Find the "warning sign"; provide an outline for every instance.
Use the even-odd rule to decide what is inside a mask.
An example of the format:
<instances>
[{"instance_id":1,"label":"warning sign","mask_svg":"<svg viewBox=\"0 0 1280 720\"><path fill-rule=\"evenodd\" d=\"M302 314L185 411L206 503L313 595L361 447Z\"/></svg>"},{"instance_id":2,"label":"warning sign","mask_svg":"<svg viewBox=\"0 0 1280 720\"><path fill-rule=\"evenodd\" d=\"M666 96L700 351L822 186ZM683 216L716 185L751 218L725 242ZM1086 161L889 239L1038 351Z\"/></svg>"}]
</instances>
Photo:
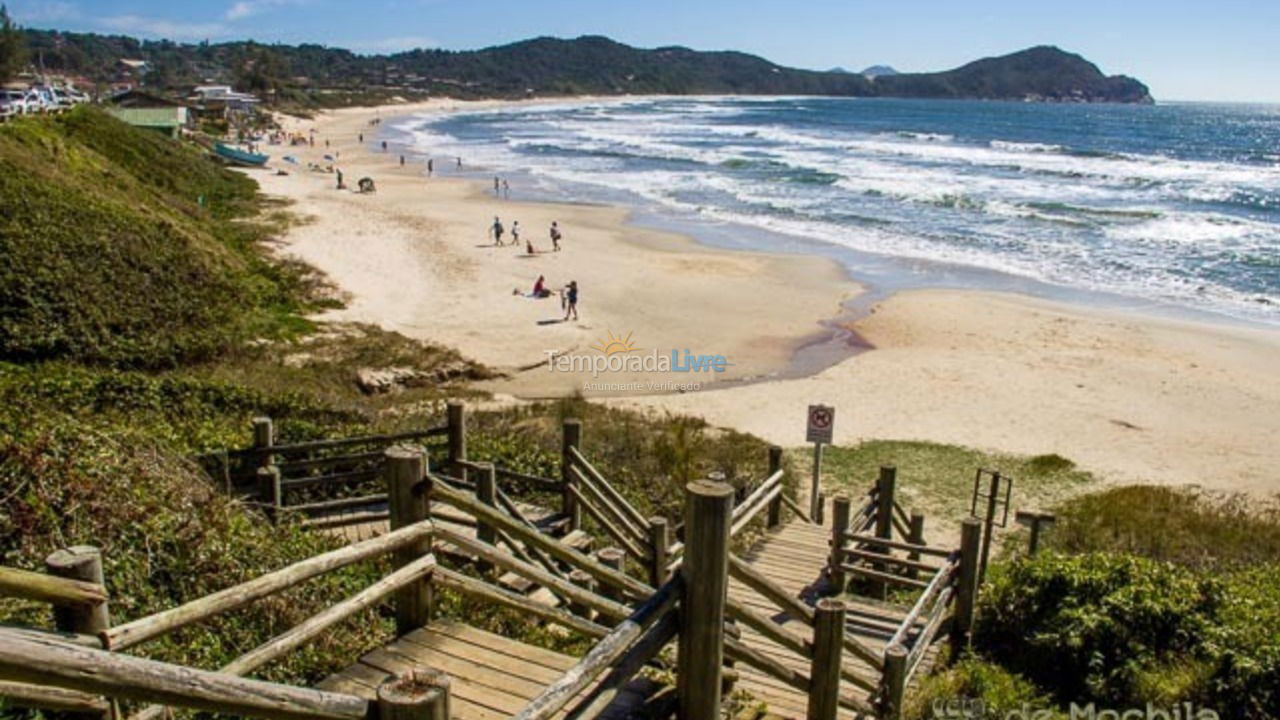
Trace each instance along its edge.
<instances>
[{"instance_id":1,"label":"warning sign","mask_svg":"<svg viewBox=\"0 0 1280 720\"><path fill-rule=\"evenodd\" d=\"M808 409L807 424L807 442L827 444L832 444L835 411L833 407L822 405L810 405Z\"/></svg>"}]
</instances>

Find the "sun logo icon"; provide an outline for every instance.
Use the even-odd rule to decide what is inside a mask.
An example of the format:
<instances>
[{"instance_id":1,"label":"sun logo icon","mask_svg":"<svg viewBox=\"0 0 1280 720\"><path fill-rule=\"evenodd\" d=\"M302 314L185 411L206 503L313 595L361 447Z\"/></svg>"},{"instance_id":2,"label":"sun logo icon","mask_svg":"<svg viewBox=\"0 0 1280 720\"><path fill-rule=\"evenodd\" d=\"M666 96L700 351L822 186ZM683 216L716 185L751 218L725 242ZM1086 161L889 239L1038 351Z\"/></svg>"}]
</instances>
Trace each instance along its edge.
<instances>
[{"instance_id":1,"label":"sun logo icon","mask_svg":"<svg viewBox=\"0 0 1280 720\"><path fill-rule=\"evenodd\" d=\"M633 333L628 333L625 338L613 335L612 331L608 331L608 335L607 339L603 339L597 344L590 347L597 350L608 356L616 354L633 352L637 349L631 339Z\"/></svg>"}]
</instances>

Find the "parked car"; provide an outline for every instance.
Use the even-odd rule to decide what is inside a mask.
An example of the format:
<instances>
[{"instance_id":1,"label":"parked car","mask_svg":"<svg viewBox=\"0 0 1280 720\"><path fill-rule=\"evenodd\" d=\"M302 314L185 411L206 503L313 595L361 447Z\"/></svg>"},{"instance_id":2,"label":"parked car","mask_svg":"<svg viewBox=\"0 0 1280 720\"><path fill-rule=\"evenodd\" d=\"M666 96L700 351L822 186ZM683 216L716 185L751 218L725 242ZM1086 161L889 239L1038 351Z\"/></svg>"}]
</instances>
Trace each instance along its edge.
<instances>
[{"instance_id":1,"label":"parked car","mask_svg":"<svg viewBox=\"0 0 1280 720\"><path fill-rule=\"evenodd\" d=\"M28 110L27 92L19 90L0 90L0 117L9 117L26 114Z\"/></svg>"}]
</instances>

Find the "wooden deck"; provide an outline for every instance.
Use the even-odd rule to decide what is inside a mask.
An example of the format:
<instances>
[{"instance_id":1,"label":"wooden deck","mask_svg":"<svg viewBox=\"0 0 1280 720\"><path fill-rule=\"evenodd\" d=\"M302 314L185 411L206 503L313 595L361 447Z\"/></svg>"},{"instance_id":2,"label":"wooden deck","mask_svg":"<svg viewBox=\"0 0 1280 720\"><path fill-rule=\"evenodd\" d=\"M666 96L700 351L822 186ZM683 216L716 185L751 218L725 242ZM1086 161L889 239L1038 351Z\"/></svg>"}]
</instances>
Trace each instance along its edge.
<instances>
[{"instance_id":1,"label":"wooden deck","mask_svg":"<svg viewBox=\"0 0 1280 720\"><path fill-rule=\"evenodd\" d=\"M508 718L520 711L528 702L575 664L579 659L518 642L453 621L436 621L426 628L416 631L362 657L358 663L326 679L317 688L348 693L372 699L377 685L389 675L406 672L415 667L437 668L449 674L451 682L451 708L453 720L498 720ZM646 679L635 679L600 717L610 720L625 720L635 713L643 713L646 704L661 701L664 686Z\"/></svg>"}]
</instances>

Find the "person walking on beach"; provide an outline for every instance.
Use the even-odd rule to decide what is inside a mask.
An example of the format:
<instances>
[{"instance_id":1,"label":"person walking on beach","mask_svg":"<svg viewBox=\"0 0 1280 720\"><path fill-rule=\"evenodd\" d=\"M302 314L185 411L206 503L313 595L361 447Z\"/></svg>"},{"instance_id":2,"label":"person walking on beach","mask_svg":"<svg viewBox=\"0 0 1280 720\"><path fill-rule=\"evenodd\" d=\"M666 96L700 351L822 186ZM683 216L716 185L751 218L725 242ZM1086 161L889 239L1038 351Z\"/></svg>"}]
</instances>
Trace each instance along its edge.
<instances>
[{"instance_id":1,"label":"person walking on beach","mask_svg":"<svg viewBox=\"0 0 1280 720\"><path fill-rule=\"evenodd\" d=\"M427 172L429 178L433 175L433 159L429 158L427 162Z\"/></svg>"},{"instance_id":2,"label":"person walking on beach","mask_svg":"<svg viewBox=\"0 0 1280 720\"><path fill-rule=\"evenodd\" d=\"M387 151L388 147L387 143L385 140L381 142L381 148L384 153Z\"/></svg>"},{"instance_id":3,"label":"person walking on beach","mask_svg":"<svg viewBox=\"0 0 1280 720\"><path fill-rule=\"evenodd\" d=\"M495 243L498 247L503 245L502 237L504 232L504 228L499 218L495 216L491 231L494 237Z\"/></svg>"},{"instance_id":4,"label":"person walking on beach","mask_svg":"<svg viewBox=\"0 0 1280 720\"><path fill-rule=\"evenodd\" d=\"M512 238L512 245L518 247L519 243L519 224L518 220L513 222L511 230Z\"/></svg>"},{"instance_id":5,"label":"person walking on beach","mask_svg":"<svg viewBox=\"0 0 1280 720\"><path fill-rule=\"evenodd\" d=\"M494 184L494 189L495 197L500 196L500 181L499 177L495 176L493 186Z\"/></svg>"},{"instance_id":6,"label":"person walking on beach","mask_svg":"<svg viewBox=\"0 0 1280 720\"><path fill-rule=\"evenodd\" d=\"M504 199L510 200L510 187L507 180L505 178L502 182L502 190Z\"/></svg>"},{"instance_id":7,"label":"person walking on beach","mask_svg":"<svg viewBox=\"0 0 1280 720\"><path fill-rule=\"evenodd\" d=\"M561 234L556 221L553 221L550 230L550 236L553 246L553 251L560 251L560 246L559 242L561 238Z\"/></svg>"},{"instance_id":8,"label":"person walking on beach","mask_svg":"<svg viewBox=\"0 0 1280 720\"><path fill-rule=\"evenodd\" d=\"M463 165L462 159L460 156L456 158L456 169L461 170Z\"/></svg>"},{"instance_id":9,"label":"person walking on beach","mask_svg":"<svg viewBox=\"0 0 1280 720\"><path fill-rule=\"evenodd\" d=\"M343 178L343 174L341 169L336 169L336 189L340 190L344 189Z\"/></svg>"},{"instance_id":10,"label":"person walking on beach","mask_svg":"<svg viewBox=\"0 0 1280 720\"><path fill-rule=\"evenodd\" d=\"M399 159L399 165L404 168L405 162L405 156L400 154Z\"/></svg>"},{"instance_id":11,"label":"person walking on beach","mask_svg":"<svg viewBox=\"0 0 1280 720\"><path fill-rule=\"evenodd\" d=\"M573 320L578 321L578 315L577 307L578 297L578 289L576 281L570 281L565 291L566 303L566 314L564 320L567 322L572 315Z\"/></svg>"},{"instance_id":12,"label":"person walking on beach","mask_svg":"<svg viewBox=\"0 0 1280 720\"><path fill-rule=\"evenodd\" d=\"M363 143L363 133L359 133L358 136L358 142Z\"/></svg>"}]
</instances>

